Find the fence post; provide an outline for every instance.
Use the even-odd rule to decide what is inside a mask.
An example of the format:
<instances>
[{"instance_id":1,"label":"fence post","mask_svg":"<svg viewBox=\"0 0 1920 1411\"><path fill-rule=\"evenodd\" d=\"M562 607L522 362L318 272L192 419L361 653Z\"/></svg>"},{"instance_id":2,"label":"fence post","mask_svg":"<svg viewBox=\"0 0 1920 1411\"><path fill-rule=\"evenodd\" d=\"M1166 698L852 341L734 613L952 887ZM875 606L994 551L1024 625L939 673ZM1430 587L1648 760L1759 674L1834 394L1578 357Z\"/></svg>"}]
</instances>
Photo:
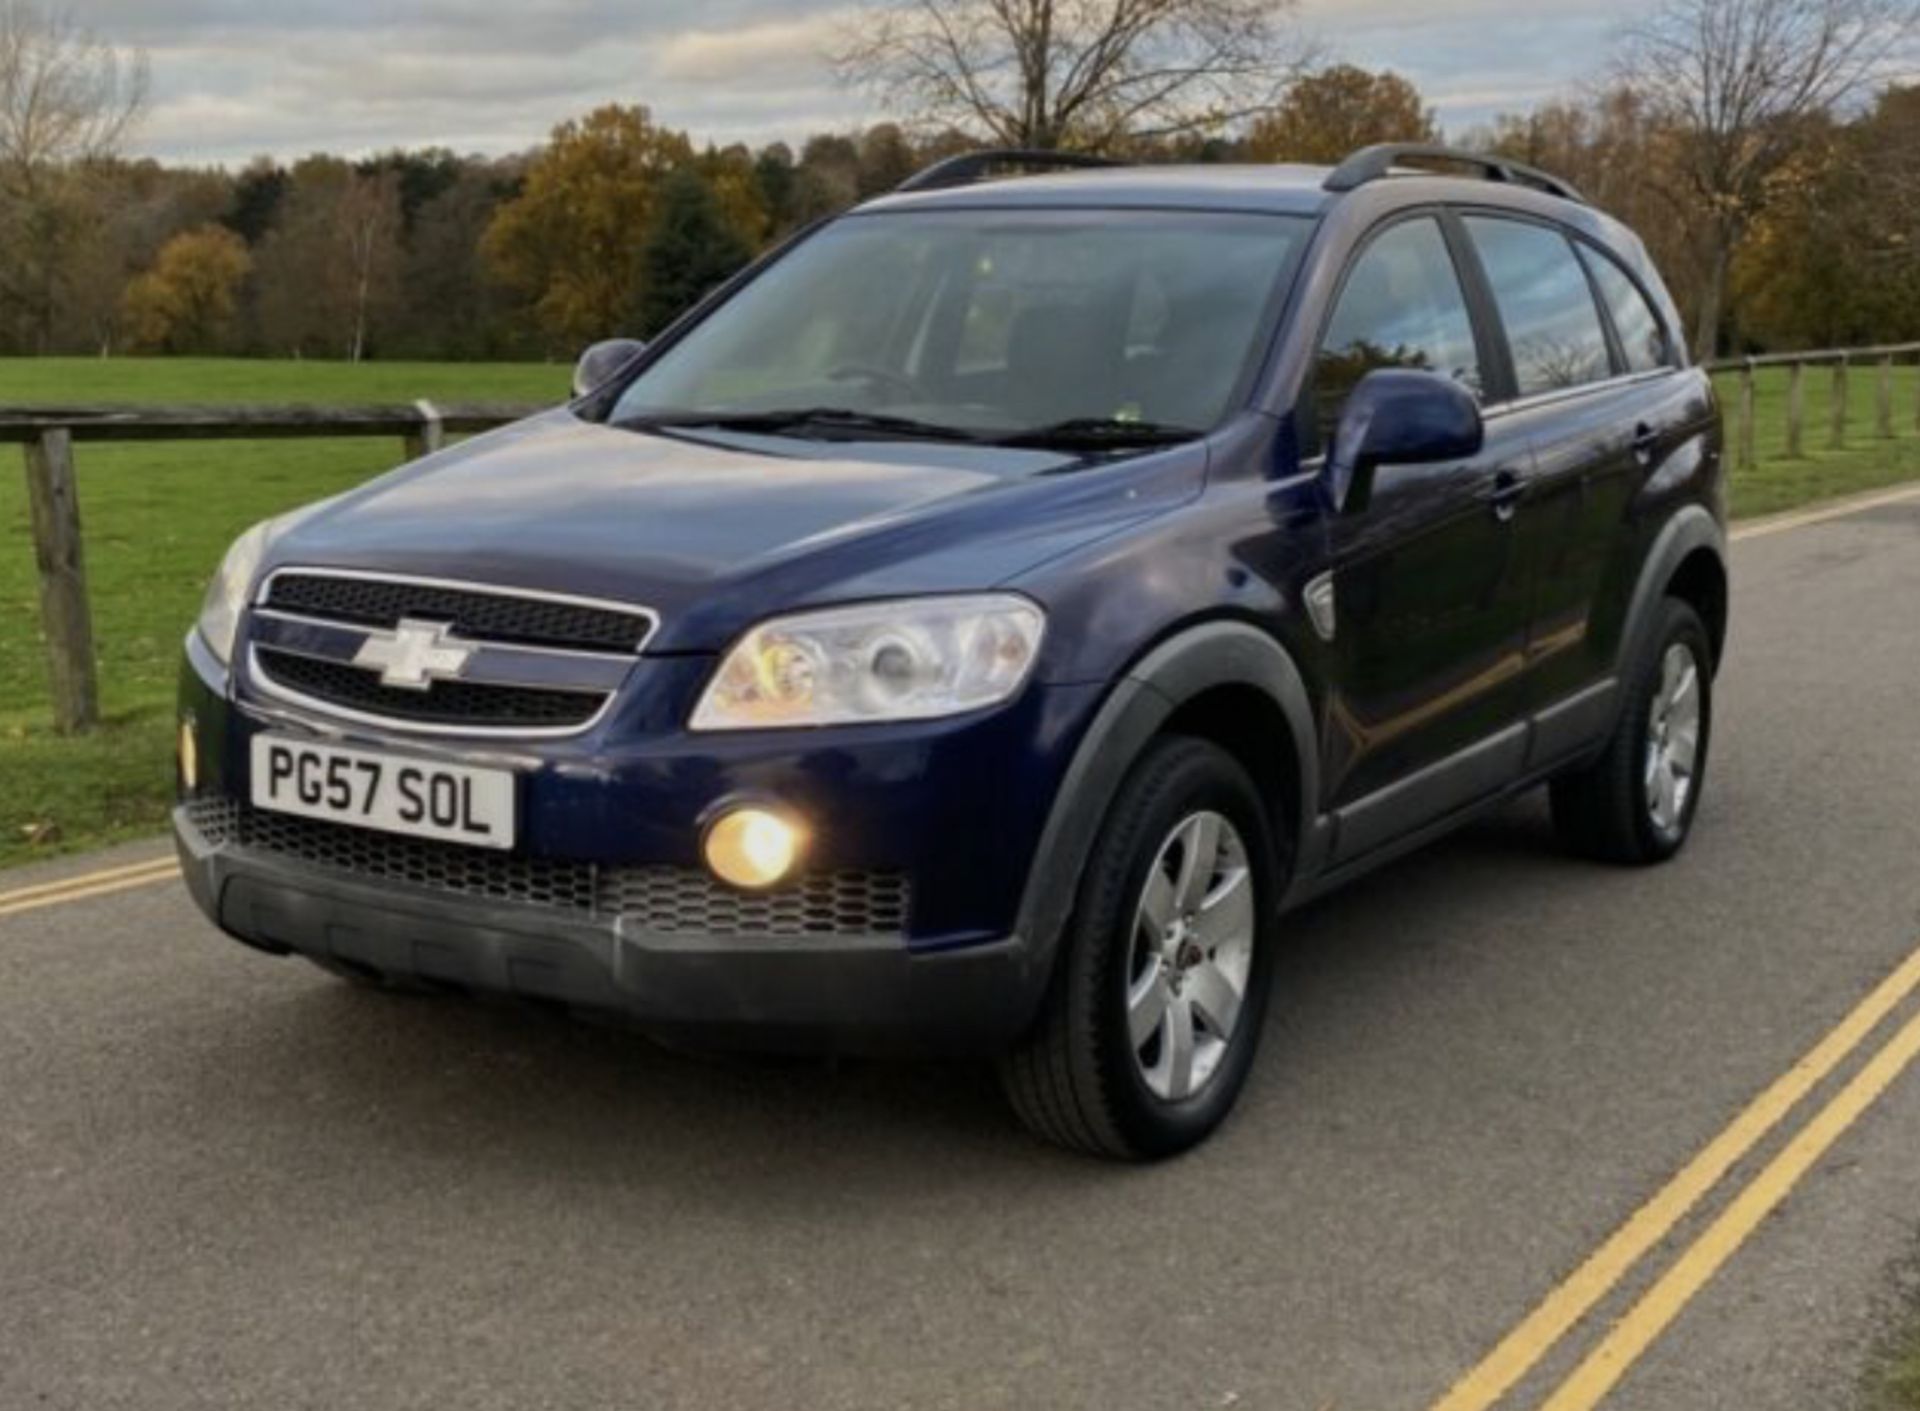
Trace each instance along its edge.
<instances>
[{"instance_id":1,"label":"fence post","mask_svg":"<svg viewBox=\"0 0 1920 1411\"><path fill-rule=\"evenodd\" d=\"M1831 425L1830 446L1836 450L1844 448L1847 424L1848 370L1848 358L1843 353L1834 363L1831 404Z\"/></svg>"},{"instance_id":2,"label":"fence post","mask_svg":"<svg viewBox=\"0 0 1920 1411\"><path fill-rule=\"evenodd\" d=\"M79 732L99 723L99 696L70 431L62 427L47 430L26 447L26 472L32 531L39 577L42 622L47 642L55 728L64 735Z\"/></svg>"},{"instance_id":3,"label":"fence post","mask_svg":"<svg viewBox=\"0 0 1920 1411\"><path fill-rule=\"evenodd\" d=\"M438 451L444 447L445 439L444 422L437 408L429 400L421 399L414 404L421 417L420 429L404 437L404 453L407 460L412 461Z\"/></svg>"},{"instance_id":4,"label":"fence post","mask_svg":"<svg viewBox=\"0 0 1920 1411\"><path fill-rule=\"evenodd\" d=\"M1883 439L1893 438L1893 361L1891 355L1885 355L1880 360L1877 390L1876 421L1876 435Z\"/></svg>"},{"instance_id":5,"label":"fence post","mask_svg":"<svg viewBox=\"0 0 1920 1411\"><path fill-rule=\"evenodd\" d=\"M1755 370L1752 358L1747 358L1741 368L1739 422L1737 437L1737 467L1742 470L1753 470L1756 465L1756 444Z\"/></svg>"},{"instance_id":6,"label":"fence post","mask_svg":"<svg viewBox=\"0 0 1920 1411\"><path fill-rule=\"evenodd\" d=\"M1790 364L1786 437L1786 454L1789 458L1798 459L1804 457L1805 365L1798 360Z\"/></svg>"}]
</instances>

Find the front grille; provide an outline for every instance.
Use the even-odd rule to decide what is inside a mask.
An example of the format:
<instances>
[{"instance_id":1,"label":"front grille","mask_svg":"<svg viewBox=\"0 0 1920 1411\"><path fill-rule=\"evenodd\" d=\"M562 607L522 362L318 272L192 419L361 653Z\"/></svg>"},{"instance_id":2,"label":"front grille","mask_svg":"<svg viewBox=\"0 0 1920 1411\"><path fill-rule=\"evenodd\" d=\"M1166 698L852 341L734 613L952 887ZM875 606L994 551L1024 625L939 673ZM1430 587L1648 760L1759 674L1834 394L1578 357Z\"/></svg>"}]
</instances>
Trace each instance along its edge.
<instances>
[{"instance_id":1,"label":"front grille","mask_svg":"<svg viewBox=\"0 0 1920 1411\"><path fill-rule=\"evenodd\" d=\"M480 899L514 902L589 913L595 904L596 869L588 864L550 861L421 839L402 837L314 819L301 818L224 801L193 804L188 817L209 841L226 843L365 879L396 882Z\"/></svg>"},{"instance_id":2,"label":"front grille","mask_svg":"<svg viewBox=\"0 0 1920 1411\"><path fill-rule=\"evenodd\" d=\"M654 618L644 612L514 595L510 592L463 588L393 579L375 579L295 572L280 572L271 579L264 606L280 611L329 621L392 629L404 618L449 624L454 635L468 639L551 648L637 654L654 628Z\"/></svg>"},{"instance_id":3,"label":"front grille","mask_svg":"<svg viewBox=\"0 0 1920 1411\"><path fill-rule=\"evenodd\" d=\"M424 692L384 686L377 672L342 663L261 647L254 654L261 672L275 684L324 703L390 719L419 723L492 729L509 728L553 729L582 726L597 714L605 700L604 694L458 681L436 681Z\"/></svg>"},{"instance_id":4,"label":"front grille","mask_svg":"<svg viewBox=\"0 0 1920 1411\"><path fill-rule=\"evenodd\" d=\"M833 935L904 936L911 911L911 885L898 872L849 869L811 873L789 887L765 893L741 893L699 869L661 866L623 868L541 859L412 838L260 810L227 798L207 798L190 802L186 813L195 828L213 845L229 844L364 879L388 881L484 900L514 902L584 915L617 916L638 931L664 935L809 937Z\"/></svg>"},{"instance_id":5,"label":"front grille","mask_svg":"<svg viewBox=\"0 0 1920 1411\"><path fill-rule=\"evenodd\" d=\"M910 884L899 873L845 870L810 874L792 886L768 892L745 893L726 887L699 870L668 867L609 869L599 890L604 909L638 918L646 930L671 934L808 936L846 934L900 934L906 927Z\"/></svg>"}]
</instances>

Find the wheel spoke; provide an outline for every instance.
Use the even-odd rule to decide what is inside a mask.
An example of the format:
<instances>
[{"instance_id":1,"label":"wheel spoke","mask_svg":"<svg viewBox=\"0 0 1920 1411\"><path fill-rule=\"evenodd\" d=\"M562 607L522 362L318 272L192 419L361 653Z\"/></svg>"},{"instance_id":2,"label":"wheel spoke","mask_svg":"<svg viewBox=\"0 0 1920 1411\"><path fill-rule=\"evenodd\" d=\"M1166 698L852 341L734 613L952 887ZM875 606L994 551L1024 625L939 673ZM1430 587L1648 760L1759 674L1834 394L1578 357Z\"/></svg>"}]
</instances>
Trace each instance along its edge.
<instances>
[{"instance_id":1,"label":"wheel spoke","mask_svg":"<svg viewBox=\"0 0 1920 1411\"><path fill-rule=\"evenodd\" d=\"M1184 982L1185 996L1204 1019L1213 1034L1224 1041L1233 1034L1242 999L1242 991L1222 967L1210 962L1205 962L1188 971Z\"/></svg>"},{"instance_id":2,"label":"wheel spoke","mask_svg":"<svg viewBox=\"0 0 1920 1411\"><path fill-rule=\"evenodd\" d=\"M1698 746L1698 724L1694 723L1674 730L1669 741L1669 759L1682 775L1690 777L1695 765Z\"/></svg>"},{"instance_id":3,"label":"wheel spoke","mask_svg":"<svg viewBox=\"0 0 1920 1411\"><path fill-rule=\"evenodd\" d=\"M1171 996L1164 974L1157 963L1129 989L1127 1004L1127 1015L1130 1041L1136 1054L1160 1028L1166 1016Z\"/></svg>"},{"instance_id":4,"label":"wheel spoke","mask_svg":"<svg viewBox=\"0 0 1920 1411\"><path fill-rule=\"evenodd\" d=\"M1178 1100L1188 1096L1192 1088L1195 1051L1195 1039L1191 1004L1183 997L1174 997L1165 1009L1165 1023L1162 1031L1160 1065L1165 1073L1165 1098Z\"/></svg>"},{"instance_id":5,"label":"wheel spoke","mask_svg":"<svg viewBox=\"0 0 1920 1411\"><path fill-rule=\"evenodd\" d=\"M1238 867L1231 870L1207 898L1197 915L1194 930L1201 945L1209 951L1237 945L1250 937L1253 927L1253 900L1250 873L1246 867Z\"/></svg>"},{"instance_id":6,"label":"wheel spoke","mask_svg":"<svg viewBox=\"0 0 1920 1411\"><path fill-rule=\"evenodd\" d=\"M1163 867L1157 861L1150 874L1140 905L1140 917L1142 926L1152 931L1155 942L1160 942L1176 915L1177 901L1174 883Z\"/></svg>"},{"instance_id":7,"label":"wheel spoke","mask_svg":"<svg viewBox=\"0 0 1920 1411\"><path fill-rule=\"evenodd\" d=\"M1219 815L1203 812L1190 820L1181 831L1182 854L1178 878L1175 887L1178 908L1187 911L1197 911L1205 900L1219 850L1221 831Z\"/></svg>"},{"instance_id":8,"label":"wheel spoke","mask_svg":"<svg viewBox=\"0 0 1920 1411\"><path fill-rule=\"evenodd\" d=\"M1653 814L1655 822L1663 829L1671 829L1677 819L1676 782L1670 765L1663 759L1657 770L1655 782L1656 791L1653 803Z\"/></svg>"}]
</instances>

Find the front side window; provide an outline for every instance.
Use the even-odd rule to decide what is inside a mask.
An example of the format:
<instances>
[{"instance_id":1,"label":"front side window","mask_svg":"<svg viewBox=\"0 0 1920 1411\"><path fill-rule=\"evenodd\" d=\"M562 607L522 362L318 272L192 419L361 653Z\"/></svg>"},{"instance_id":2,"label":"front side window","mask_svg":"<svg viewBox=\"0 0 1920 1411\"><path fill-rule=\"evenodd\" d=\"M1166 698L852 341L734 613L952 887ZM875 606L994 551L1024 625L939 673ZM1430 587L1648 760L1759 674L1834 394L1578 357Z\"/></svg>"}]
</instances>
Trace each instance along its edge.
<instances>
[{"instance_id":1,"label":"front side window","mask_svg":"<svg viewBox=\"0 0 1920 1411\"><path fill-rule=\"evenodd\" d=\"M1084 420L1208 431L1224 419L1270 324L1270 309L1312 227L1305 218L1235 213L977 210L856 215L827 228L767 270L688 333L624 391L612 417L617 422L711 413L732 415L821 406L991 435Z\"/></svg>"},{"instance_id":2,"label":"front side window","mask_svg":"<svg viewBox=\"0 0 1920 1411\"><path fill-rule=\"evenodd\" d=\"M1669 366L1671 361L1668 339L1662 322L1637 284L1611 258L1582 245L1581 255L1592 274L1612 317L1630 372L1647 372Z\"/></svg>"},{"instance_id":3,"label":"front side window","mask_svg":"<svg viewBox=\"0 0 1920 1411\"><path fill-rule=\"evenodd\" d=\"M1569 240L1555 230L1536 224L1492 217L1468 216L1464 220L1485 269L1510 347L1519 395L1526 396L1570 388L1605 379L1611 375L1611 358L1602 321L1591 288Z\"/></svg>"},{"instance_id":4,"label":"front side window","mask_svg":"<svg viewBox=\"0 0 1920 1411\"><path fill-rule=\"evenodd\" d=\"M1316 363L1314 402L1321 447L1328 445L1348 396L1367 373L1387 367L1430 371L1455 379L1479 397L1485 389L1469 310L1445 237L1434 217L1421 217L1398 223L1373 240L1354 263L1342 288Z\"/></svg>"}]
</instances>

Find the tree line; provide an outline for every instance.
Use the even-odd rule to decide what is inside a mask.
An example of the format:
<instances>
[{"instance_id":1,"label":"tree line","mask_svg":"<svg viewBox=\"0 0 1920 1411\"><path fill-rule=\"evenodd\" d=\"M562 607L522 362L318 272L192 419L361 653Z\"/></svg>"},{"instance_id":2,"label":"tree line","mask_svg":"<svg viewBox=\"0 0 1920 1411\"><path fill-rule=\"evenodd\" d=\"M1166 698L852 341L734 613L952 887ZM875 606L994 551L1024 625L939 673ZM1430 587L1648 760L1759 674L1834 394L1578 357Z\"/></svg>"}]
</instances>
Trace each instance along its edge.
<instances>
[{"instance_id":1,"label":"tree line","mask_svg":"<svg viewBox=\"0 0 1920 1411\"><path fill-rule=\"evenodd\" d=\"M177 166L122 155L146 100L145 64L27 0L0 0L0 354L218 354L355 359L567 358L596 337L655 333L693 300L794 230L894 187L925 164L986 143L1091 150L1140 161L1335 161L1370 141L1442 139L1432 111L1408 79L1328 61L1285 26L1288 0L1030 0L1020 6L925 0L887 11L836 57L844 73L905 119L759 147L701 145L638 105L606 105L557 127L542 146L508 158L433 149L254 163L237 171ZM1920 340L1920 88L1886 82L1886 53L1914 31L1915 0L1675 0L1622 38L1613 60L1584 91L1452 137L1459 144L1547 167L1641 231L1677 291L1698 352Z\"/></svg>"}]
</instances>

